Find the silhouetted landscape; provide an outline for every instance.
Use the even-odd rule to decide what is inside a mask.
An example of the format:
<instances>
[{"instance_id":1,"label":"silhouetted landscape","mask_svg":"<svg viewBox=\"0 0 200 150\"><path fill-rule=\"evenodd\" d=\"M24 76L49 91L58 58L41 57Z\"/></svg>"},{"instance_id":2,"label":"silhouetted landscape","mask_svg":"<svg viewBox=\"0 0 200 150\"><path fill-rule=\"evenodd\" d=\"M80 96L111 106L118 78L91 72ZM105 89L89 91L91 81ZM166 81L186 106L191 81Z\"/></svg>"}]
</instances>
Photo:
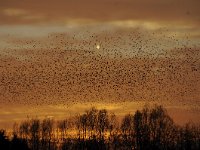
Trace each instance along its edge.
<instances>
[{"instance_id":1,"label":"silhouetted landscape","mask_svg":"<svg viewBox=\"0 0 200 150\"><path fill-rule=\"evenodd\" d=\"M120 149L124 150L135 149L139 150L142 149L163 149L198 150L200 147L200 126L190 123L188 123L182 126L176 125L165 109L161 106L156 105L150 108L146 104L142 110L138 110L133 114L127 114L121 119L113 113L109 113L106 109L99 110L93 107L88 110L86 110L84 114L79 115L62 120L54 120L51 118L46 118L42 120L35 118L25 120L18 124L14 123L12 134L8 135L5 130L0 130L0 149L3 150L66 150L70 149L93 150L115 150Z\"/></svg>"}]
</instances>

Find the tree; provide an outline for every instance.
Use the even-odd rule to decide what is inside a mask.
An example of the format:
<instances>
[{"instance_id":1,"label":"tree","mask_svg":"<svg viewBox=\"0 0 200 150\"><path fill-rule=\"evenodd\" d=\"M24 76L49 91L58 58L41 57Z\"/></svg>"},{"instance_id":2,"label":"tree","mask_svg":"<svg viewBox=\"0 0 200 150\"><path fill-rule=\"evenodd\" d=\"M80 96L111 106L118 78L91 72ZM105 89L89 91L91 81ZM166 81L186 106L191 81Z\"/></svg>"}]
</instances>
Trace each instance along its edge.
<instances>
[{"instance_id":1,"label":"tree","mask_svg":"<svg viewBox=\"0 0 200 150\"><path fill-rule=\"evenodd\" d=\"M132 149L133 144L134 132L134 128L133 115L128 114L127 116L126 114L122 121L121 128L123 138L124 146L129 147L127 148Z\"/></svg>"},{"instance_id":2,"label":"tree","mask_svg":"<svg viewBox=\"0 0 200 150\"><path fill-rule=\"evenodd\" d=\"M19 129L19 133L21 138L26 140L28 143L28 140L30 136L30 124L29 120L25 120L27 121L24 121L20 124ZM15 127L15 132L17 130Z\"/></svg>"},{"instance_id":3,"label":"tree","mask_svg":"<svg viewBox=\"0 0 200 150\"><path fill-rule=\"evenodd\" d=\"M173 120L169 117L166 110L161 106L156 106L151 110L150 115L150 132L151 142L153 146L153 147L162 149L166 147L164 146L167 145L171 143L172 142L171 138L172 140L174 133L174 128L175 128Z\"/></svg>"},{"instance_id":4,"label":"tree","mask_svg":"<svg viewBox=\"0 0 200 150\"><path fill-rule=\"evenodd\" d=\"M96 130L98 118L97 114L98 116L98 110L94 107L93 107L88 111L86 111L87 117L87 125L89 133L89 139L95 138L96 137L95 133L97 129Z\"/></svg>"},{"instance_id":5,"label":"tree","mask_svg":"<svg viewBox=\"0 0 200 150\"><path fill-rule=\"evenodd\" d=\"M42 141L43 149L47 149L48 147L48 150L52 149L51 148L51 142L53 135L53 128L54 122L53 120L49 118L45 118L43 121L41 126L42 130Z\"/></svg>"},{"instance_id":6,"label":"tree","mask_svg":"<svg viewBox=\"0 0 200 150\"><path fill-rule=\"evenodd\" d=\"M108 126L109 133L109 137L115 136L113 135L116 134L118 130L117 129L119 125L118 124L117 118L115 114L113 113L112 112L109 116L109 128Z\"/></svg>"},{"instance_id":7,"label":"tree","mask_svg":"<svg viewBox=\"0 0 200 150\"><path fill-rule=\"evenodd\" d=\"M38 150L39 149L39 145L40 133L40 120L38 119L32 119L30 122L30 137L32 145L32 149L34 150Z\"/></svg>"},{"instance_id":8,"label":"tree","mask_svg":"<svg viewBox=\"0 0 200 150\"><path fill-rule=\"evenodd\" d=\"M101 140L104 140L105 132L107 131L109 124L108 113L106 109L101 109L103 110L99 110L98 115L97 127L99 134Z\"/></svg>"},{"instance_id":9,"label":"tree","mask_svg":"<svg viewBox=\"0 0 200 150\"><path fill-rule=\"evenodd\" d=\"M11 143L10 150L29 150L29 148L26 140L24 139L18 138L16 134L14 134L12 140L9 142Z\"/></svg>"},{"instance_id":10,"label":"tree","mask_svg":"<svg viewBox=\"0 0 200 150\"><path fill-rule=\"evenodd\" d=\"M142 114L138 109L135 113L134 118L134 125L135 139L135 147L134 145L135 149L141 149L142 147L142 133L143 135L142 130Z\"/></svg>"},{"instance_id":11,"label":"tree","mask_svg":"<svg viewBox=\"0 0 200 150\"><path fill-rule=\"evenodd\" d=\"M200 149L200 127L194 124L189 123L184 126L177 126L166 112L168 111L161 106L156 105L152 108L145 106L141 111L137 110L134 115L128 114L123 117L121 124L118 125L118 119L114 113L108 113L106 109L99 110L92 108L88 110L83 114L79 115L75 118L69 118L59 121L58 122L56 127L61 134L61 138L65 140L58 143L56 142L54 120L46 118L41 121L38 119L34 119L22 121L19 125L15 124L13 127L13 137L7 138L5 130L0 130L0 149L12 150L23 149L39 150L74 149L149 149L191 149L193 150ZM70 130L78 132L78 138L68 134L68 139L67 136L67 130L70 134ZM57 136L58 141L60 137Z\"/></svg>"},{"instance_id":12,"label":"tree","mask_svg":"<svg viewBox=\"0 0 200 150\"><path fill-rule=\"evenodd\" d=\"M61 140L64 141L66 139L67 135L67 131L69 127L69 123L67 119L63 119L65 120L58 121L58 125L57 125L61 135Z\"/></svg>"},{"instance_id":13,"label":"tree","mask_svg":"<svg viewBox=\"0 0 200 150\"><path fill-rule=\"evenodd\" d=\"M10 145L8 144L10 144L7 136L6 135L6 131L4 130L0 130L0 149L6 149L4 150L9 149Z\"/></svg>"},{"instance_id":14,"label":"tree","mask_svg":"<svg viewBox=\"0 0 200 150\"><path fill-rule=\"evenodd\" d=\"M183 135L183 140L182 147L184 147L186 149L199 149L200 147L200 132L199 128L195 126L195 125L191 123L187 123L183 128L182 132L183 131L182 137Z\"/></svg>"},{"instance_id":15,"label":"tree","mask_svg":"<svg viewBox=\"0 0 200 150\"><path fill-rule=\"evenodd\" d=\"M87 114L84 114L80 116L80 122L82 131L82 135L83 141L86 139L87 131Z\"/></svg>"}]
</instances>

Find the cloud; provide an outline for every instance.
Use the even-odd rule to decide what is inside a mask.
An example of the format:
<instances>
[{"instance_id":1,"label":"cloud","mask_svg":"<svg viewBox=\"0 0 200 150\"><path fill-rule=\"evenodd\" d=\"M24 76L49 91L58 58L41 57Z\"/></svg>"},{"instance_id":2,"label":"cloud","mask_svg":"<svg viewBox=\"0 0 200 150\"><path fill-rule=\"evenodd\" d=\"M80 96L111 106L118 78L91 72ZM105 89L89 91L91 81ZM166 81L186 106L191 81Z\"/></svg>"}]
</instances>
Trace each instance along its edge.
<instances>
[{"instance_id":1,"label":"cloud","mask_svg":"<svg viewBox=\"0 0 200 150\"><path fill-rule=\"evenodd\" d=\"M80 0L67 0L69 1L61 0L56 1L50 0L38 1L40 0L18 1L7 0L2 2L1 9L5 10L0 14L1 20L1 24L9 24L44 23L60 23L62 24L66 22L66 20L71 21L74 19L81 19L86 21L90 20L97 21L103 21L134 20L140 20L169 22L171 21L173 22L186 23L199 24L200 20L199 16L200 12L199 8L200 2L199 0L170 0L166 1L162 0L122 0L84 0L84 2ZM25 12L29 12L33 16L37 16L37 19L30 17L28 21L24 18L20 18L19 15L21 15Z\"/></svg>"},{"instance_id":2,"label":"cloud","mask_svg":"<svg viewBox=\"0 0 200 150\"><path fill-rule=\"evenodd\" d=\"M6 8L8 9L5 9L2 11L5 15L9 17L9 16L13 17L14 16L15 17L22 16L27 14L27 12L21 9L17 9L13 8L15 9L10 8Z\"/></svg>"}]
</instances>

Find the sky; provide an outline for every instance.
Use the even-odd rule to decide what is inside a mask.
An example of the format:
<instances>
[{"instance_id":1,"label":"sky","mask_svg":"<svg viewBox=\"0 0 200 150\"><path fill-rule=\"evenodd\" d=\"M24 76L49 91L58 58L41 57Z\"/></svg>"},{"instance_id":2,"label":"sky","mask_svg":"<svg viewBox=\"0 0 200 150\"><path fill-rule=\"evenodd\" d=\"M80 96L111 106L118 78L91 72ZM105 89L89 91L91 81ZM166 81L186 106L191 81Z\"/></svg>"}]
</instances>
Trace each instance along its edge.
<instances>
[{"instance_id":1,"label":"sky","mask_svg":"<svg viewBox=\"0 0 200 150\"><path fill-rule=\"evenodd\" d=\"M72 116L94 106L98 108L105 108L121 116L127 113L134 113L135 110L140 109L145 105L160 104L165 106L176 123L181 124L189 121L199 123L200 113L200 19L200 0L95 0L0 0L0 128L5 128L12 127L13 122L17 122L30 117L46 117L50 116L57 119L61 119L67 116Z\"/></svg>"}]
</instances>

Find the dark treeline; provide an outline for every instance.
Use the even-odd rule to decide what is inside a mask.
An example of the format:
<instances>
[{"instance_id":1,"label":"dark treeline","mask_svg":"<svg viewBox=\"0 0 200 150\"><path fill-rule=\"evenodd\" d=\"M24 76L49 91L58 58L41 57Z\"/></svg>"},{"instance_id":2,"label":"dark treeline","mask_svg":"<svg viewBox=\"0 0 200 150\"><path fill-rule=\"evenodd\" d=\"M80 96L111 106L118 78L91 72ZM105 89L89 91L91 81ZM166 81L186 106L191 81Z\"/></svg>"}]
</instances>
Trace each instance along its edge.
<instances>
[{"instance_id":1,"label":"dark treeline","mask_svg":"<svg viewBox=\"0 0 200 150\"><path fill-rule=\"evenodd\" d=\"M106 109L98 110L96 108L92 108L81 115L77 115L76 117L70 118L64 120L56 121L50 118L46 118L42 120L37 119L27 119L19 124L15 124L13 128L12 136L6 136L6 130L0 130L0 149L3 150L66 150L70 149L85 150L113 150L117 149L124 150L134 149L139 150L173 149L174 150L178 149L183 150L200 150L200 126L189 123L183 126L176 125L167 113L167 111L161 106L155 106L152 108L145 106L141 111L137 110L134 114L126 114L120 122L114 113L109 113Z\"/></svg>"}]
</instances>

